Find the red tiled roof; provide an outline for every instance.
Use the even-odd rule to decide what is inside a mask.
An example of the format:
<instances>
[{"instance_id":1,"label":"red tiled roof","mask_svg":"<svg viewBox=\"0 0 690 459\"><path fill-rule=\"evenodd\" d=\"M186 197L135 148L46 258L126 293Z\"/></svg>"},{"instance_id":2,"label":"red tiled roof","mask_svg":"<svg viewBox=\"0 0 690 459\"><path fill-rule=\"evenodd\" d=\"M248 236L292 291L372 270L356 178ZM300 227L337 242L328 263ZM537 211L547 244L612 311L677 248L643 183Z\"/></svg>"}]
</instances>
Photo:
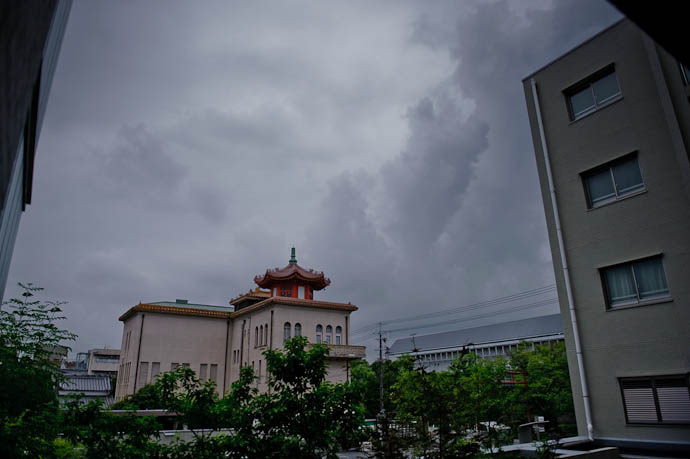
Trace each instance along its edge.
<instances>
[{"instance_id":1,"label":"red tiled roof","mask_svg":"<svg viewBox=\"0 0 690 459\"><path fill-rule=\"evenodd\" d=\"M296 263L291 263L281 269L267 270L264 275L257 276L253 279L260 287L267 288L277 281L283 281L293 279L297 279L305 282L311 284L314 290L321 290L330 284L330 279L324 277L324 273L305 269L301 267Z\"/></svg>"},{"instance_id":2,"label":"red tiled roof","mask_svg":"<svg viewBox=\"0 0 690 459\"><path fill-rule=\"evenodd\" d=\"M257 289L253 291L250 291L235 298L230 300L229 303L233 305L245 299L265 299L271 297L271 292L269 291L259 290L258 286Z\"/></svg>"}]
</instances>

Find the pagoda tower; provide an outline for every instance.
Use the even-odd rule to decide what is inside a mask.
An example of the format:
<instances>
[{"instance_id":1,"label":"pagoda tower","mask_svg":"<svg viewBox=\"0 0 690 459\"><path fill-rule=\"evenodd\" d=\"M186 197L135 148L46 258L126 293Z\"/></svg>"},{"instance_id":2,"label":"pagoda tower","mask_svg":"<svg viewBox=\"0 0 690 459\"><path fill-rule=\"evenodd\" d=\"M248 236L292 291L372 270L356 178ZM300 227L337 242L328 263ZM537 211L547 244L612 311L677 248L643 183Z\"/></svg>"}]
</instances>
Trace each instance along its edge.
<instances>
[{"instance_id":1,"label":"pagoda tower","mask_svg":"<svg viewBox=\"0 0 690 459\"><path fill-rule=\"evenodd\" d=\"M330 279L326 278L323 272L314 271L313 269L306 270L297 264L295 248L291 248L291 257L287 266L282 268L268 269L264 275L256 276L254 279L255 283L262 289L267 289L272 297L289 297L301 299L313 300L313 292L321 290L330 285Z\"/></svg>"}]
</instances>

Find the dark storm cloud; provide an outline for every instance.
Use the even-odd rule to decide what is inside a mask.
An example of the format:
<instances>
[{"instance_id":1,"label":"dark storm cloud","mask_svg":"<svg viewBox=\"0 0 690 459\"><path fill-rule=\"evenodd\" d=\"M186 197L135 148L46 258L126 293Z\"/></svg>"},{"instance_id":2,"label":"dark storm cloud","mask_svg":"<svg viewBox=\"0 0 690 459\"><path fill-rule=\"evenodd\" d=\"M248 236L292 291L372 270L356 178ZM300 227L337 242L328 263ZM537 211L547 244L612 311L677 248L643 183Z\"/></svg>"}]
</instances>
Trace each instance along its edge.
<instances>
[{"instance_id":1,"label":"dark storm cloud","mask_svg":"<svg viewBox=\"0 0 690 459\"><path fill-rule=\"evenodd\" d=\"M453 306L551 283L552 269L521 85L524 76L615 20L617 14L603 1L570 1L560 2L376 2L233 3L219 2L74 2L38 149L32 204L23 216L8 284L30 280L45 287L48 298L67 300L68 327L81 336L75 347L80 351L96 345L120 346L121 327L116 318L136 302L184 298L219 305L252 287L252 277L270 267L284 265L294 244L302 266L325 270L334 283L319 297L358 304L352 328L372 321Z\"/></svg>"},{"instance_id":2,"label":"dark storm cloud","mask_svg":"<svg viewBox=\"0 0 690 459\"><path fill-rule=\"evenodd\" d=\"M382 181L378 196L374 191L355 201L371 218L361 222L353 218L354 225L361 225L363 234L371 234L373 226L380 237L368 240L389 241L366 249L372 260L387 259L381 279L393 285L380 284L381 301L372 300L387 306L362 309L353 319L353 328L378 320L462 305L553 283L553 276L542 206L520 79L614 21L619 16L604 2L556 2L539 9L509 1L474 2L458 10L456 3L438 4L425 11L413 24L411 40L434 49L445 49L457 63L451 77L442 81L408 111L409 138L402 152L369 179ZM336 200L329 196L332 207L351 206L352 189ZM519 313L522 317L555 312L556 306ZM517 317L514 313L485 320L494 322ZM357 289L350 294L359 303ZM464 326L482 324L470 320Z\"/></svg>"}]
</instances>

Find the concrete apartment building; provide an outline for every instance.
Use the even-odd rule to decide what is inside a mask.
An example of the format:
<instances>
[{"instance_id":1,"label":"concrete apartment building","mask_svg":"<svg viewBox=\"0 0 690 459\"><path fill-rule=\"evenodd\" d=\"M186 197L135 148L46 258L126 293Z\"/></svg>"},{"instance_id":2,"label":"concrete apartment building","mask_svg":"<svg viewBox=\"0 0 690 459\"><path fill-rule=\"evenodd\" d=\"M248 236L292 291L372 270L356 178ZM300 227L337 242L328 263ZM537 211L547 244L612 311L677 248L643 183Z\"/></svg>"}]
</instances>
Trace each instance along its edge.
<instances>
[{"instance_id":1,"label":"concrete apartment building","mask_svg":"<svg viewBox=\"0 0 690 459\"><path fill-rule=\"evenodd\" d=\"M120 356L120 349L99 348L88 350L87 373L90 375L101 375L116 376L118 371Z\"/></svg>"},{"instance_id":2,"label":"concrete apartment building","mask_svg":"<svg viewBox=\"0 0 690 459\"><path fill-rule=\"evenodd\" d=\"M350 360L365 358L365 347L349 345L349 328L350 314L358 308L350 303L325 302L314 299L314 292L321 290L331 283L322 272L305 269L298 265L293 248L289 264L283 268L267 270L265 274L255 277L256 289L230 300L230 306L192 304L185 300L140 304L131 308L119 318L124 322L123 336L115 399L120 399L153 382L157 374L183 366L193 369L201 380L214 380L220 394L224 394L239 377L241 367L251 366L256 376L255 385L261 391L266 390L268 382L264 352L269 349L282 349L285 341L296 336L304 336L311 342L329 346L327 379L332 382L343 382L349 380Z\"/></svg>"},{"instance_id":3,"label":"concrete apartment building","mask_svg":"<svg viewBox=\"0 0 690 459\"><path fill-rule=\"evenodd\" d=\"M579 433L605 445L690 452L690 219L690 75L687 69L628 20L623 19L523 80L560 302Z\"/></svg>"}]
</instances>

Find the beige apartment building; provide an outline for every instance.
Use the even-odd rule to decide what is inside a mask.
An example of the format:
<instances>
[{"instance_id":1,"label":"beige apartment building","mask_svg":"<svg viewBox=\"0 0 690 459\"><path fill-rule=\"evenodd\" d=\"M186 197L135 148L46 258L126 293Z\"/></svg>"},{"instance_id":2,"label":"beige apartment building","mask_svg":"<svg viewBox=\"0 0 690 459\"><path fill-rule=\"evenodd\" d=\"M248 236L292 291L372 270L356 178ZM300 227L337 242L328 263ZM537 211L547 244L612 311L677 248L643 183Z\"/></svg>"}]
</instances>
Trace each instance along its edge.
<instances>
[{"instance_id":1,"label":"beige apartment building","mask_svg":"<svg viewBox=\"0 0 690 459\"><path fill-rule=\"evenodd\" d=\"M254 370L256 387L265 391L268 382L263 352L268 349L282 349L285 341L295 336L305 336L311 342L329 346L327 379L332 382L343 382L349 380L350 360L365 358L365 347L349 345L350 314L358 308L348 303L323 302L314 299L314 292L321 290L331 283L323 273L305 269L297 264L293 247L290 263L282 269L269 270L254 279L258 288L231 300L229 306L193 304L185 300L140 304L131 308L119 318L124 322L122 349L119 365L116 394L118 400L153 382L157 374L171 370L181 365L194 369L201 380L215 380L220 395L225 393L234 381L238 380L241 366L251 366Z\"/></svg>"},{"instance_id":2,"label":"beige apartment building","mask_svg":"<svg viewBox=\"0 0 690 459\"><path fill-rule=\"evenodd\" d=\"M605 445L661 451L690 452L690 177L690 85L690 72L631 22L625 18L523 80L562 315L579 433Z\"/></svg>"}]
</instances>

